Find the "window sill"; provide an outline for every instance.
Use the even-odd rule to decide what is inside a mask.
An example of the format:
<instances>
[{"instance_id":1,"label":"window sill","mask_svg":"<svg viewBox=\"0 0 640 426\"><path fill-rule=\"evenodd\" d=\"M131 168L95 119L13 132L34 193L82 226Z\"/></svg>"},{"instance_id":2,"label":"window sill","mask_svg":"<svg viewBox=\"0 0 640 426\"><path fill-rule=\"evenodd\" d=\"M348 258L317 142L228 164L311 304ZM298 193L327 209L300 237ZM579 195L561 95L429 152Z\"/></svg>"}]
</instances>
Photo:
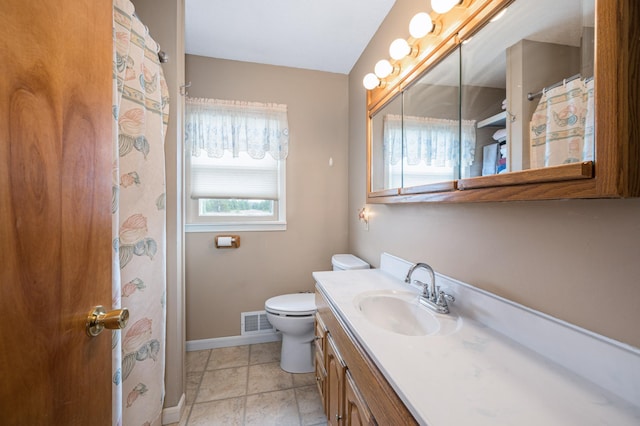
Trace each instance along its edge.
<instances>
[{"instance_id":1,"label":"window sill","mask_svg":"<svg viewBox=\"0 0 640 426\"><path fill-rule=\"evenodd\" d=\"M185 224L185 232L189 233L194 232L209 232L213 233L222 232L263 231L286 231L287 223L278 221L276 222L256 222L252 223L244 222L233 222L216 224L212 223L191 223Z\"/></svg>"}]
</instances>

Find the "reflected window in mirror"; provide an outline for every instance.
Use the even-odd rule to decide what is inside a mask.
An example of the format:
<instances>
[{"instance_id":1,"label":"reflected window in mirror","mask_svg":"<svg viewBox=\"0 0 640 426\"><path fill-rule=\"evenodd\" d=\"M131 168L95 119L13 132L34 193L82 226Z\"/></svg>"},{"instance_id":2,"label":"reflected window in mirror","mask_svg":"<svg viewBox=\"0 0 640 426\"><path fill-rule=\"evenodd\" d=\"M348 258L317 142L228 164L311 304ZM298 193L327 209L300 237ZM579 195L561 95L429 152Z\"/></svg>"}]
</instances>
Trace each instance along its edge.
<instances>
[{"instance_id":1,"label":"reflected window in mirror","mask_svg":"<svg viewBox=\"0 0 640 426\"><path fill-rule=\"evenodd\" d=\"M403 92L403 113L401 130L396 124L385 129L385 137L402 132L402 158L392 158L391 170L393 174L401 174L404 188L428 185L458 179L461 160L460 95L459 86L460 50L456 49ZM462 145L470 149L475 145L475 123L465 122L462 127ZM398 142L398 137L389 137L390 141ZM470 160L465 156L462 160L465 165Z\"/></svg>"}]
</instances>

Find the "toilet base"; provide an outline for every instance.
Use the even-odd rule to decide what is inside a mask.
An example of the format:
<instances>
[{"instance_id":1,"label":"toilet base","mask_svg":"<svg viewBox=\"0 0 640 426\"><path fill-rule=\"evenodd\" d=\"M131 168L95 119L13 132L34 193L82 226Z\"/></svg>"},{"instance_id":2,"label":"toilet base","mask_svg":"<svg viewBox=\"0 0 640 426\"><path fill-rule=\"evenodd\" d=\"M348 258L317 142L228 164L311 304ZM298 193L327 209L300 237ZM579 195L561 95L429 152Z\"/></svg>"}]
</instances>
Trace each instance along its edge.
<instances>
[{"instance_id":1,"label":"toilet base","mask_svg":"<svg viewBox=\"0 0 640 426\"><path fill-rule=\"evenodd\" d=\"M301 338L301 336L291 336L283 335L281 351L281 361L280 365L283 370L292 373L307 373L314 372L314 360L313 333L307 338Z\"/></svg>"}]
</instances>

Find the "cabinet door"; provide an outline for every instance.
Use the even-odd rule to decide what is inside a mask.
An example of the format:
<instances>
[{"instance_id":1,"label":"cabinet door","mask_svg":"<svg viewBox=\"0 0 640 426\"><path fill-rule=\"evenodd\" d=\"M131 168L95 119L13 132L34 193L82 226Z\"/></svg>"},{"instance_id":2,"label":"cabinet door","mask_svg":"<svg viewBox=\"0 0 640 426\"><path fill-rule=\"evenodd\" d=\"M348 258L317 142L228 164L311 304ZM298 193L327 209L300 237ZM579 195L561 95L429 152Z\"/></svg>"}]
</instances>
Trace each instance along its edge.
<instances>
[{"instance_id":1,"label":"cabinet door","mask_svg":"<svg viewBox=\"0 0 640 426\"><path fill-rule=\"evenodd\" d=\"M334 426L343 425L344 403L344 382L346 367L338 352L331 335L327 335L327 348L326 352L327 366L327 397L326 395L328 424Z\"/></svg>"},{"instance_id":2,"label":"cabinet door","mask_svg":"<svg viewBox=\"0 0 640 426\"><path fill-rule=\"evenodd\" d=\"M371 412L367 406L354 381L349 371L346 371L345 390L345 426L355 426L376 425L376 423Z\"/></svg>"},{"instance_id":3,"label":"cabinet door","mask_svg":"<svg viewBox=\"0 0 640 426\"><path fill-rule=\"evenodd\" d=\"M324 355L326 348L326 341L327 329L324 323L317 313L315 319L316 320L315 325L315 338L314 343L316 352L322 354L323 363L324 365Z\"/></svg>"},{"instance_id":4,"label":"cabinet door","mask_svg":"<svg viewBox=\"0 0 640 426\"><path fill-rule=\"evenodd\" d=\"M328 403L327 394L327 371L324 363L325 359L318 351L316 351L315 358L315 374L317 386L319 391L325 412L326 413L328 412L327 403Z\"/></svg>"},{"instance_id":5,"label":"cabinet door","mask_svg":"<svg viewBox=\"0 0 640 426\"><path fill-rule=\"evenodd\" d=\"M327 377L325 351L327 330L319 315L316 313L315 334L315 338L314 342L315 348L315 372L316 380L323 404L325 412L327 412L327 402L326 393Z\"/></svg>"}]
</instances>

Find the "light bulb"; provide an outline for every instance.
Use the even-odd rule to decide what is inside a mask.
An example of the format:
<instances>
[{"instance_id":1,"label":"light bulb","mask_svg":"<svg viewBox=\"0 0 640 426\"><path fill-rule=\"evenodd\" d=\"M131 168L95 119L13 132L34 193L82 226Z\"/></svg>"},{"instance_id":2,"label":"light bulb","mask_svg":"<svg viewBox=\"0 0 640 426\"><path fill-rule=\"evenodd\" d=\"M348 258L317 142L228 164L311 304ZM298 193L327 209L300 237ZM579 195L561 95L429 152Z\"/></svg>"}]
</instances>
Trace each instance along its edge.
<instances>
[{"instance_id":1,"label":"light bulb","mask_svg":"<svg viewBox=\"0 0 640 426\"><path fill-rule=\"evenodd\" d=\"M381 79L385 78L391 74L393 72L394 68L388 60L384 59L379 61L378 61L375 66L374 71L376 76Z\"/></svg>"},{"instance_id":2,"label":"light bulb","mask_svg":"<svg viewBox=\"0 0 640 426\"><path fill-rule=\"evenodd\" d=\"M389 53L392 58L396 60L400 60L406 56L411 52L411 48L406 40L401 38L394 40L391 44L389 49Z\"/></svg>"},{"instance_id":3,"label":"light bulb","mask_svg":"<svg viewBox=\"0 0 640 426\"><path fill-rule=\"evenodd\" d=\"M380 81L377 76L373 73L368 73L363 79L363 83L364 87L368 90L371 90L379 86L380 82Z\"/></svg>"},{"instance_id":4,"label":"light bulb","mask_svg":"<svg viewBox=\"0 0 640 426\"><path fill-rule=\"evenodd\" d=\"M422 12L415 15L411 20L409 26L409 31L412 37L417 39L423 37L429 33L433 31L433 22L430 15L426 12Z\"/></svg>"},{"instance_id":5,"label":"light bulb","mask_svg":"<svg viewBox=\"0 0 640 426\"><path fill-rule=\"evenodd\" d=\"M462 2L459 0L431 0L431 4L433 11L440 14L444 14L448 12L455 6Z\"/></svg>"}]
</instances>

